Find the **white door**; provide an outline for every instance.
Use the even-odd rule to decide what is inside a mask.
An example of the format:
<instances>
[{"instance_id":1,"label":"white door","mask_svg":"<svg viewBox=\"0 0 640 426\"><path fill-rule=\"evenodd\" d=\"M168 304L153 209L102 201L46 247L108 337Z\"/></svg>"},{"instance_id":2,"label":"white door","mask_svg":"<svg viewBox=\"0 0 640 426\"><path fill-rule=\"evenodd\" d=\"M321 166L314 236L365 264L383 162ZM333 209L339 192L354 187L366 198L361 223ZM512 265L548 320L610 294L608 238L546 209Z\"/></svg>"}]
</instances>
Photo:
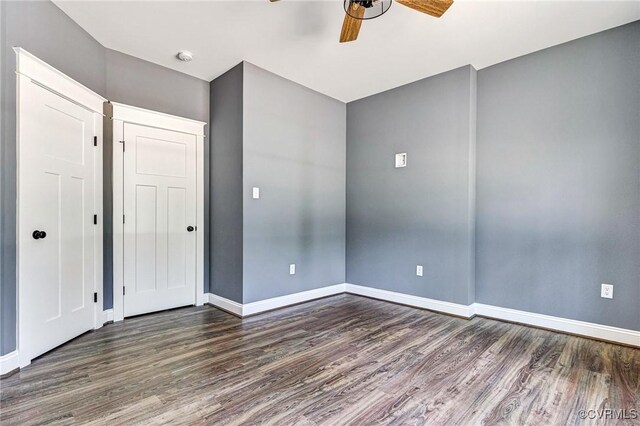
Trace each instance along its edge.
<instances>
[{"instance_id":1,"label":"white door","mask_svg":"<svg viewBox=\"0 0 640 426\"><path fill-rule=\"evenodd\" d=\"M166 309L195 304L196 300L196 156L196 136L190 134L126 123L123 130L124 140L124 228L124 317Z\"/></svg>"},{"instance_id":2,"label":"white door","mask_svg":"<svg viewBox=\"0 0 640 426\"><path fill-rule=\"evenodd\" d=\"M94 238L95 188L94 139L97 127L102 125L101 116L82 107L32 82L27 78L19 78L19 218L18 243L19 249L20 345L21 357L30 360L94 327Z\"/></svg>"}]
</instances>

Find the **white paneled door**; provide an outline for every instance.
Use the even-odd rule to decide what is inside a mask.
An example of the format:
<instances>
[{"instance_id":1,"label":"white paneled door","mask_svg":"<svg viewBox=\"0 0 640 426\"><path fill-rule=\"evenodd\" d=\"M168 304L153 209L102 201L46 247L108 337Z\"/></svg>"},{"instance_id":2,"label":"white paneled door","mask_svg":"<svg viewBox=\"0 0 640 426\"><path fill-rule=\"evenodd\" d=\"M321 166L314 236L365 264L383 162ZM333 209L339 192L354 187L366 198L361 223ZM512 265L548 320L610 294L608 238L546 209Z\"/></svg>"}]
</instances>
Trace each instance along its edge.
<instances>
[{"instance_id":1,"label":"white paneled door","mask_svg":"<svg viewBox=\"0 0 640 426\"><path fill-rule=\"evenodd\" d=\"M93 217L97 210L96 179L96 149L93 139L102 123L102 116L47 89L26 78L20 76L19 81L19 262L18 267L20 291L20 351L25 363L94 327L94 297L96 272L94 262L97 235Z\"/></svg>"},{"instance_id":2,"label":"white paneled door","mask_svg":"<svg viewBox=\"0 0 640 426\"><path fill-rule=\"evenodd\" d=\"M124 123L123 135L124 139L123 221L124 249L123 279L124 283L124 317L177 307L196 304L196 135L128 123Z\"/></svg>"}]
</instances>

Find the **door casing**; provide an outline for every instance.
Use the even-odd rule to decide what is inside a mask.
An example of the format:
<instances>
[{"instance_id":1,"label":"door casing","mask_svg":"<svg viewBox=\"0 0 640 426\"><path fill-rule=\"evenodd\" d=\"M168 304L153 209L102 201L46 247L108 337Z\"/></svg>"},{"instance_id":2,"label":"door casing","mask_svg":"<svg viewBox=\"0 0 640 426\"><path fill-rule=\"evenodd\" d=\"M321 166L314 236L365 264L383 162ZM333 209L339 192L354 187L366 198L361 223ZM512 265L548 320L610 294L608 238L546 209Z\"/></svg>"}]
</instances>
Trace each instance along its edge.
<instances>
[{"instance_id":1,"label":"door casing","mask_svg":"<svg viewBox=\"0 0 640 426\"><path fill-rule=\"evenodd\" d=\"M102 105L105 99L33 55L21 48L16 47L16 76L17 80L16 107L17 123L16 127L17 159L17 213L16 240L20 245L20 238L26 234L21 232L20 213L21 200L20 187L21 160L20 153L20 89L21 84L35 84L95 114L102 116ZM96 141L93 154L94 168L94 209L98 219L94 232L94 290L98 295L97 303L93 303L93 316L94 330L103 326L102 308L103 304L103 202L103 143L102 126L96 125L94 129ZM31 363L30 352L28 348L30 343L25 324L25 318L29 311L30 304L24 295L25 286L21 285L20 268L20 250L17 250L17 300L16 325L17 347L20 368L25 367Z\"/></svg>"},{"instance_id":2,"label":"door casing","mask_svg":"<svg viewBox=\"0 0 640 426\"><path fill-rule=\"evenodd\" d=\"M112 116L113 170L113 318L115 322L124 320L124 299L123 292L124 270L124 228L123 224L124 210L123 200L124 194L124 152L127 148L122 142L124 138L123 132L125 123L129 123L190 134L196 137L196 280L196 305L200 306L207 302L204 291L204 162L204 128L207 123L113 102L110 106Z\"/></svg>"}]
</instances>

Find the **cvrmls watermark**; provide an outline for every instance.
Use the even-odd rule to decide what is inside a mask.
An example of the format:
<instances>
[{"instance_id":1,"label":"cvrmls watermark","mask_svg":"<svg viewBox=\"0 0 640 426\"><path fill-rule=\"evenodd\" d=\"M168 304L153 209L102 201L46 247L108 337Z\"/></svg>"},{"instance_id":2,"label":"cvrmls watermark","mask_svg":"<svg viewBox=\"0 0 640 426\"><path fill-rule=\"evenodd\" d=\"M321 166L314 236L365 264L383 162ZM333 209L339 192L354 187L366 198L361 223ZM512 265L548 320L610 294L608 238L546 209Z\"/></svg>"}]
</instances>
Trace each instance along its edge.
<instances>
[{"instance_id":1,"label":"cvrmls watermark","mask_svg":"<svg viewBox=\"0 0 640 426\"><path fill-rule=\"evenodd\" d=\"M596 419L603 420L601 419L624 420L634 420L640 418L640 413L635 409L591 409L587 410L578 410L578 417L581 419Z\"/></svg>"}]
</instances>

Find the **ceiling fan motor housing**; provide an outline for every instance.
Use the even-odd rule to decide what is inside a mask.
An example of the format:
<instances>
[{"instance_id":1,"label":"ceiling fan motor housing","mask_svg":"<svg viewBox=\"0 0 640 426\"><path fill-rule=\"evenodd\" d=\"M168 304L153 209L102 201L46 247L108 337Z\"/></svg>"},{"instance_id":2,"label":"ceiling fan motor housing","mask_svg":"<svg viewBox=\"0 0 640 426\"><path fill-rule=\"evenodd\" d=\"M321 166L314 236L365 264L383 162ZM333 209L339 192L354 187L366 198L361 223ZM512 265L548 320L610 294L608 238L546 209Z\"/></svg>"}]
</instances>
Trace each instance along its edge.
<instances>
[{"instance_id":1,"label":"ceiling fan motor housing","mask_svg":"<svg viewBox=\"0 0 640 426\"><path fill-rule=\"evenodd\" d=\"M346 13L354 19L363 20L373 19L378 17L385 13L391 7L392 0L344 0L344 9ZM364 13L362 13L362 8L364 8ZM354 11L358 11L360 13L354 13Z\"/></svg>"}]
</instances>

